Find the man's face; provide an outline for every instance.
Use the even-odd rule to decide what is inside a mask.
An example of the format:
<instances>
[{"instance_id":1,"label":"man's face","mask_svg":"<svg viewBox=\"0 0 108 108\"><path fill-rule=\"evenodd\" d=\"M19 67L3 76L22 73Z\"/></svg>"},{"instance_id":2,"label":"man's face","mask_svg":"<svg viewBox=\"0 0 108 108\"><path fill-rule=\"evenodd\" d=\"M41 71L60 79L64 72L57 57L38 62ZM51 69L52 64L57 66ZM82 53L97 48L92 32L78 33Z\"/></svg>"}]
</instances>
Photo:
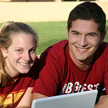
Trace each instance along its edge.
<instances>
[{"instance_id":1,"label":"man's face","mask_svg":"<svg viewBox=\"0 0 108 108\"><path fill-rule=\"evenodd\" d=\"M73 61L77 62L81 61L79 62L85 62L86 60L86 63L91 61L91 59L93 56L95 52L99 46L100 43L102 42L100 32L98 30L98 24L96 23L92 20L84 20L78 19L74 21L73 20L72 25L69 31L67 29L67 35L69 43L69 51L70 55L73 60Z\"/></svg>"}]
</instances>

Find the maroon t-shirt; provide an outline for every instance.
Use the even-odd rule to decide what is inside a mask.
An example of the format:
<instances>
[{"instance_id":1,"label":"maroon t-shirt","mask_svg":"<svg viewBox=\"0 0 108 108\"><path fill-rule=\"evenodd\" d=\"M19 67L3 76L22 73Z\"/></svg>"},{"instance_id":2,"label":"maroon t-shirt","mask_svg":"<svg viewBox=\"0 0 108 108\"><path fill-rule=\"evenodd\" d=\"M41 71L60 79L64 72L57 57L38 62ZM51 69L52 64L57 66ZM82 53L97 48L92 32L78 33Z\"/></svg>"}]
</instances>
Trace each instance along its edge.
<instances>
[{"instance_id":1,"label":"maroon t-shirt","mask_svg":"<svg viewBox=\"0 0 108 108\"><path fill-rule=\"evenodd\" d=\"M35 85L33 91L47 96L52 96L60 94L65 94L82 91L86 91L96 89L100 90L101 91L105 86L107 94L108 94L108 44L106 43L101 44L96 53L95 54L93 62L90 67L86 70L82 70L77 67L72 60L69 55L69 50L68 41L66 40L64 40L57 43L50 47L45 51L43 53L40 58L40 65L41 63L39 78L36 80Z\"/></svg>"},{"instance_id":2,"label":"maroon t-shirt","mask_svg":"<svg viewBox=\"0 0 108 108\"><path fill-rule=\"evenodd\" d=\"M33 87L36 79L38 76L37 70L38 68L38 60L37 58L34 66L33 66L28 74L23 74L19 75L19 76L16 80L16 81L10 83L4 87L2 88L0 88L0 108L16 108L16 107L22 98L26 91L28 87Z\"/></svg>"}]
</instances>

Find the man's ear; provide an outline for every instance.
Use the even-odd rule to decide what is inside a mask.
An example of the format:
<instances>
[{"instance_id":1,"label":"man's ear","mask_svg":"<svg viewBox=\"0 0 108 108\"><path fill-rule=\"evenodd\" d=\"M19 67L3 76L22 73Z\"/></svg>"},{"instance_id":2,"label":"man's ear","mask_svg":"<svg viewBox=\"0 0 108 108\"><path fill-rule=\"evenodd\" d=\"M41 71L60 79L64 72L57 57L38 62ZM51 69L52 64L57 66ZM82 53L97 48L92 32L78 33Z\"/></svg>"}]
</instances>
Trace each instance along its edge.
<instances>
[{"instance_id":1,"label":"man's ear","mask_svg":"<svg viewBox=\"0 0 108 108\"><path fill-rule=\"evenodd\" d=\"M8 52L6 48L2 47L0 47L0 49L2 53L3 57L7 58L5 57L7 57L7 52Z\"/></svg>"},{"instance_id":2,"label":"man's ear","mask_svg":"<svg viewBox=\"0 0 108 108\"><path fill-rule=\"evenodd\" d=\"M102 44L104 40L106 35L107 31L105 31L102 36L101 41Z\"/></svg>"}]
</instances>

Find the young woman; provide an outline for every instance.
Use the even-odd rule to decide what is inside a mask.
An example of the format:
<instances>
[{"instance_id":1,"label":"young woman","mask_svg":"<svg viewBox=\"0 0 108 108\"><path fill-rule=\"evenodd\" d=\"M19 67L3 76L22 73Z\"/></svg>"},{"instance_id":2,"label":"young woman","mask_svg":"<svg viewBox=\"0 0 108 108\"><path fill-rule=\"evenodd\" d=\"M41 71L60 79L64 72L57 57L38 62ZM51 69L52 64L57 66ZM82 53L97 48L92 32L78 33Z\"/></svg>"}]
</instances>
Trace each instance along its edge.
<instances>
[{"instance_id":1,"label":"young woman","mask_svg":"<svg viewBox=\"0 0 108 108\"><path fill-rule=\"evenodd\" d=\"M36 32L28 25L24 23L18 22L8 22L4 24L3 24L0 30L0 108L18 108L22 107L26 108L30 107L31 103L31 98L32 94L31 93L35 80L36 73L33 73L33 71L30 71L31 68L34 63L36 64L34 69L38 69L36 68L38 60L36 57L36 52L38 37Z\"/></svg>"}]
</instances>

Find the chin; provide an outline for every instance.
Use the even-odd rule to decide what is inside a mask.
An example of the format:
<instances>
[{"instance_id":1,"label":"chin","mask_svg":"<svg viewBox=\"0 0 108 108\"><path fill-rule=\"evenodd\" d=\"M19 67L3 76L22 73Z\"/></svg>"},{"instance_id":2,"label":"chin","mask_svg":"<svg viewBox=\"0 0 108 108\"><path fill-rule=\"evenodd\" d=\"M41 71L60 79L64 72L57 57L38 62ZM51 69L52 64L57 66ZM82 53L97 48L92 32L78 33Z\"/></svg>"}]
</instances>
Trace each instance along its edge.
<instances>
[{"instance_id":1,"label":"chin","mask_svg":"<svg viewBox=\"0 0 108 108\"><path fill-rule=\"evenodd\" d=\"M29 70L25 71L20 71L21 74L25 74L29 73Z\"/></svg>"},{"instance_id":2,"label":"chin","mask_svg":"<svg viewBox=\"0 0 108 108\"><path fill-rule=\"evenodd\" d=\"M24 72L20 74L26 74L30 72Z\"/></svg>"}]
</instances>

